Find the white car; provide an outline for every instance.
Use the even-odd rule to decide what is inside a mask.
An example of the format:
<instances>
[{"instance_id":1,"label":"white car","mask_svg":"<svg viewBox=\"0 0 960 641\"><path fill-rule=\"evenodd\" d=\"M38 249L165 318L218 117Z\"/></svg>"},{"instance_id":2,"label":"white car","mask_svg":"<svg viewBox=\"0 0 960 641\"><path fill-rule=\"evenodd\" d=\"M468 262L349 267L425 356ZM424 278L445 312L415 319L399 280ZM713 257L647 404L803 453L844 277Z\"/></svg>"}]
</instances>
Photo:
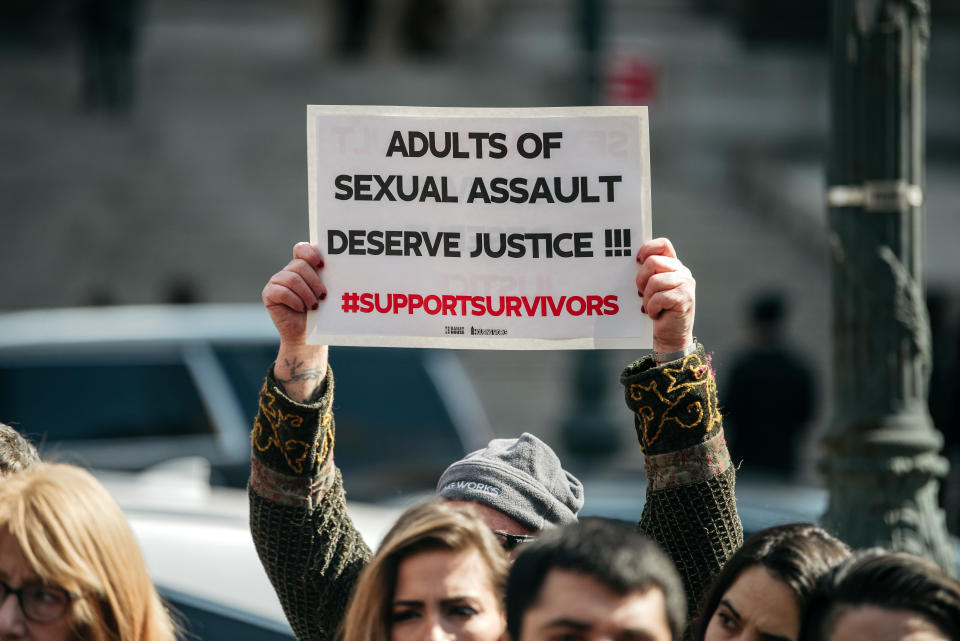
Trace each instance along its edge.
<instances>
[{"instance_id":1,"label":"white car","mask_svg":"<svg viewBox=\"0 0 960 641\"><path fill-rule=\"evenodd\" d=\"M249 531L248 500L245 490L209 486L209 463L198 456L171 461L137 474L112 471L93 471L122 507L138 540L151 575L161 593L179 613L187 630L197 638L212 641L216 639L291 639L292 635L278 600L257 556ZM348 511L369 545L374 548L402 511L402 507L389 507L350 502Z\"/></svg>"}]
</instances>

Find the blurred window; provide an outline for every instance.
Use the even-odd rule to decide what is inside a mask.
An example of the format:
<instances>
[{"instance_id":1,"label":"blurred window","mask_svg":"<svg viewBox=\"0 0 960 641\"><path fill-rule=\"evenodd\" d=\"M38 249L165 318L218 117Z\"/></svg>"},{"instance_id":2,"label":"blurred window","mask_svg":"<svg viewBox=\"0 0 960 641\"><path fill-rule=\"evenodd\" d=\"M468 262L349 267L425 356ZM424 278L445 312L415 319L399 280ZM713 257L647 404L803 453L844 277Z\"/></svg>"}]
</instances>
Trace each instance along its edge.
<instances>
[{"instance_id":1,"label":"blurred window","mask_svg":"<svg viewBox=\"0 0 960 641\"><path fill-rule=\"evenodd\" d=\"M8 362L0 367L0 421L13 424L39 442L210 434L214 431L187 369L183 362L162 360L155 362L136 360L128 357L85 359L37 359L17 364Z\"/></svg>"},{"instance_id":2,"label":"blurred window","mask_svg":"<svg viewBox=\"0 0 960 641\"><path fill-rule=\"evenodd\" d=\"M445 403L426 368L430 350L398 348L333 347L329 356L335 377L334 412L336 423L336 462L343 472L352 497L371 498L382 496L385 488L432 487L446 466L464 455L463 447Z\"/></svg>"},{"instance_id":3,"label":"blurred window","mask_svg":"<svg viewBox=\"0 0 960 641\"><path fill-rule=\"evenodd\" d=\"M265 379L268 367L271 366L277 354L278 344L273 343L259 344L222 344L214 346L214 352L221 363L245 417L252 424L257 414L259 393Z\"/></svg>"},{"instance_id":4,"label":"blurred window","mask_svg":"<svg viewBox=\"0 0 960 641\"><path fill-rule=\"evenodd\" d=\"M337 429L337 464L346 470L389 469L400 476L415 475L431 479L448 464L463 455L462 446L444 402L424 366L426 350L341 347L331 348L330 362L336 377L335 410ZM256 415L259 392L269 367L275 358L277 346L272 344L218 344L214 348L247 418L252 422Z\"/></svg>"}]
</instances>

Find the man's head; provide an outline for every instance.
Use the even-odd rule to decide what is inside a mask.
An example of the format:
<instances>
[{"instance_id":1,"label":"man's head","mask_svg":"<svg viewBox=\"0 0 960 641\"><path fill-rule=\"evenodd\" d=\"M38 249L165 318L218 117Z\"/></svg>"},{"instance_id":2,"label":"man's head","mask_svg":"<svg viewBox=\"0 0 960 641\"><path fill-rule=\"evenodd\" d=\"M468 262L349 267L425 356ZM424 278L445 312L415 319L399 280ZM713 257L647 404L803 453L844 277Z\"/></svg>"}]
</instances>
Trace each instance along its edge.
<instances>
[{"instance_id":1,"label":"man's head","mask_svg":"<svg viewBox=\"0 0 960 641\"><path fill-rule=\"evenodd\" d=\"M522 551L510 572L507 590L507 627L512 641L536 641L571 634L584 639L648 639L652 641L667 641L680 638L685 623L686 605L681 580L670 559L649 539L616 523L595 519L588 520L546 533Z\"/></svg>"},{"instance_id":2,"label":"man's head","mask_svg":"<svg viewBox=\"0 0 960 641\"><path fill-rule=\"evenodd\" d=\"M521 437L514 439L494 439L484 448L471 453L448 467L438 482L437 495L447 501L479 504L479 515L496 531L505 531L511 534L533 534L543 530L576 522L578 512L583 504L583 487L575 477L564 470L558 458L551 448L538 438L525 432Z\"/></svg>"},{"instance_id":3,"label":"man's head","mask_svg":"<svg viewBox=\"0 0 960 641\"><path fill-rule=\"evenodd\" d=\"M910 554L871 549L857 553L822 577L808 603L800 634L801 641L901 641L907 639L942 641L960 639L960 584L931 563Z\"/></svg>"},{"instance_id":4,"label":"man's head","mask_svg":"<svg viewBox=\"0 0 960 641\"><path fill-rule=\"evenodd\" d=\"M750 303L749 322L754 340L762 344L779 341L789 312L788 303L783 293L775 290L761 292Z\"/></svg>"},{"instance_id":5,"label":"man's head","mask_svg":"<svg viewBox=\"0 0 960 641\"><path fill-rule=\"evenodd\" d=\"M40 458L35 447L17 431L7 424L0 422L0 478L21 471L31 468L40 462Z\"/></svg>"}]
</instances>

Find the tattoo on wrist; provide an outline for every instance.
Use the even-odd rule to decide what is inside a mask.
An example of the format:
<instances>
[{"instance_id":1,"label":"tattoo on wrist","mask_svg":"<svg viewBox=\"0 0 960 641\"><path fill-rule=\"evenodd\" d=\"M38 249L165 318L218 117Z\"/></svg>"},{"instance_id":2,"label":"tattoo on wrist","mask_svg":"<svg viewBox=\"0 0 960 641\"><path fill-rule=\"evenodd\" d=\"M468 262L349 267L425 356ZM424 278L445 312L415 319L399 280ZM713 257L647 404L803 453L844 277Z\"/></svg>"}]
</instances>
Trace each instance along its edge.
<instances>
[{"instance_id":1,"label":"tattoo on wrist","mask_svg":"<svg viewBox=\"0 0 960 641\"><path fill-rule=\"evenodd\" d=\"M298 360L293 362L288 359L284 359L284 365L289 374L289 378L282 378L277 375L277 381L283 384L294 382L313 381L321 380L324 376L319 368L308 368L300 369L304 367L304 361Z\"/></svg>"}]
</instances>

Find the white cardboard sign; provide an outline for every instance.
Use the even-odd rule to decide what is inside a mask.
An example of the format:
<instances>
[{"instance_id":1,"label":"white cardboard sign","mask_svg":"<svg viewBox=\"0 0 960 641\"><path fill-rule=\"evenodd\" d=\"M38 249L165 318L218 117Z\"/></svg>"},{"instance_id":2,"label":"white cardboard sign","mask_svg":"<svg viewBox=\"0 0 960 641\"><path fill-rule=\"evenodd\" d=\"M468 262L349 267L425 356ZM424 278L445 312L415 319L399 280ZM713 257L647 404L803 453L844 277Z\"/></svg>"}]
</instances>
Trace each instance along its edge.
<instances>
[{"instance_id":1,"label":"white cardboard sign","mask_svg":"<svg viewBox=\"0 0 960 641\"><path fill-rule=\"evenodd\" d=\"M651 237L651 199L647 109L643 107L484 109L338 106L308 106L307 121L310 241L322 250L326 266L321 273L329 294L318 310L308 314L307 341L314 344L507 349L650 348L653 328L635 288L637 249Z\"/></svg>"}]
</instances>

